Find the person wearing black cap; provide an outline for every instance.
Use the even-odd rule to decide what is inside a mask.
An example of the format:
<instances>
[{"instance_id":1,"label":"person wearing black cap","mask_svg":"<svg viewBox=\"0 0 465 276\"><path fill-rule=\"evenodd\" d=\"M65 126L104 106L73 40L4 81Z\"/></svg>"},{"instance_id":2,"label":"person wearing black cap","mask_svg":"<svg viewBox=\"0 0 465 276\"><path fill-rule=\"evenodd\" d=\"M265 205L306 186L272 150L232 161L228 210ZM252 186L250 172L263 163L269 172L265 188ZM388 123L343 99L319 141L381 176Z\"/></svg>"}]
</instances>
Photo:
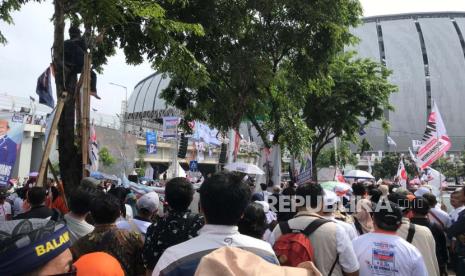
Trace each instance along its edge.
<instances>
[{"instance_id":1,"label":"person wearing black cap","mask_svg":"<svg viewBox=\"0 0 465 276\"><path fill-rule=\"evenodd\" d=\"M0 275L55 275L71 273L73 269L72 264L72 256L69 249L70 245L70 239L69 232L65 224L46 219L31 219L29 220L16 220L0 223Z\"/></svg>"},{"instance_id":2,"label":"person wearing black cap","mask_svg":"<svg viewBox=\"0 0 465 276\"><path fill-rule=\"evenodd\" d=\"M389 201L381 200L374 209L373 217L374 223L374 232L365 234L357 238L352 241L355 252L360 265L360 275L397 275L424 276L428 274L422 255L415 247L395 234L402 222L402 212L398 205Z\"/></svg>"},{"instance_id":3,"label":"person wearing black cap","mask_svg":"<svg viewBox=\"0 0 465 276\"><path fill-rule=\"evenodd\" d=\"M76 74L81 74L84 64L84 55L86 52L88 47L84 39L81 35L81 30L76 26L72 25L69 29L69 33L70 39L64 41L64 55L65 65L70 69L71 73ZM102 99L97 95L96 83L97 85L97 77L95 72L92 69L90 73L91 81L91 95L98 99Z\"/></svg>"}]
</instances>

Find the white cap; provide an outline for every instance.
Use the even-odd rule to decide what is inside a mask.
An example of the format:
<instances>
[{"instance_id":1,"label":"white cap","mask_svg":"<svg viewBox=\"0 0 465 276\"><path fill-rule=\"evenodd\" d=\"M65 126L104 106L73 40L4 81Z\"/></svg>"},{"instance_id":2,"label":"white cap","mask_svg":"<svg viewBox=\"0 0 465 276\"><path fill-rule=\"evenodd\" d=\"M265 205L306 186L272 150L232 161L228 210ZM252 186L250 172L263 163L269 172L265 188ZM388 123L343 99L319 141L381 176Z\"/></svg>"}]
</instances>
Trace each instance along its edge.
<instances>
[{"instance_id":1,"label":"white cap","mask_svg":"<svg viewBox=\"0 0 465 276\"><path fill-rule=\"evenodd\" d=\"M427 193L431 193L431 190L429 188L422 186L424 187L420 187L417 191L415 191L414 195L417 197L421 197L425 194Z\"/></svg>"},{"instance_id":2,"label":"white cap","mask_svg":"<svg viewBox=\"0 0 465 276\"><path fill-rule=\"evenodd\" d=\"M265 213L269 212L270 208L269 204L265 201L255 201L255 203L257 203L261 205L262 205L263 208Z\"/></svg>"},{"instance_id":3,"label":"white cap","mask_svg":"<svg viewBox=\"0 0 465 276\"><path fill-rule=\"evenodd\" d=\"M336 204L340 200L338 196L337 196L335 192L329 190L325 190L325 193L323 201L324 202L324 206L332 206Z\"/></svg>"},{"instance_id":4,"label":"white cap","mask_svg":"<svg viewBox=\"0 0 465 276\"><path fill-rule=\"evenodd\" d=\"M155 192L150 192L146 194L145 194L138 199L136 203L137 210L138 209L145 209L152 213L156 211L157 211L159 204L159 197L157 193Z\"/></svg>"}]
</instances>

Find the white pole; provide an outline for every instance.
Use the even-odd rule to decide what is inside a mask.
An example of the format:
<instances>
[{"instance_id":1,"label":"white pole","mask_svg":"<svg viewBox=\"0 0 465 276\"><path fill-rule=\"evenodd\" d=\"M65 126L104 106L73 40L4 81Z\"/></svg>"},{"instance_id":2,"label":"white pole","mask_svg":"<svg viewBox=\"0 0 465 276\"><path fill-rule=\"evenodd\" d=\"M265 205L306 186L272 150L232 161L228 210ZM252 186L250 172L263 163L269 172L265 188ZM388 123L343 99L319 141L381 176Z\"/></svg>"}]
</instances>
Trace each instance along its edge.
<instances>
[{"instance_id":1,"label":"white pole","mask_svg":"<svg viewBox=\"0 0 465 276\"><path fill-rule=\"evenodd\" d=\"M233 163L233 157L235 138L234 131L235 130L231 129L229 131L229 138L228 153L228 157L227 164L229 164Z\"/></svg>"}]
</instances>

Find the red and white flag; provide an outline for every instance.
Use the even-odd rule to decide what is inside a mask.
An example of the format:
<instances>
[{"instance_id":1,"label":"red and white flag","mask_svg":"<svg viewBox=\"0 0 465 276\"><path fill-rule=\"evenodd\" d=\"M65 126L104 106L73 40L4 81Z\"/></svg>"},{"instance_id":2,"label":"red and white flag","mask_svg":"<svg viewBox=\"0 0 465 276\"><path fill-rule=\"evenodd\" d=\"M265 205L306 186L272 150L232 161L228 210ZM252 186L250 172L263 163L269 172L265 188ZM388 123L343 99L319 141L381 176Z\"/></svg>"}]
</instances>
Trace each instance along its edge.
<instances>
[{"instance_id":1,"label":"red and white flag","mask_svg":"<svg viewBox=\"0 0 465 276\"><path fill-rule=\"evenodd\" d=\"M339 182L346 183L346 181L343 175L342 174L341 170L337 167L336 168L334 180Z\"/></svg>"},{"instance_id":2,"label":"red and white flag","mask_svg":"<svg viewBox=\"0 0 465 276\"><path fill-rule=\"evenodd\" d=\"M237 130L235 130L234 145L234 149L233 153L234 157L234 161L238 160L237 159L237 157L240 147L241 136L240 134Z\"/></svg>"},{"instance_id":3,"label":"red and white flag","mask_svg":"<svg viewBox=\"0 0 465 276\"><path fill-rule=\"evenodd\" d=\"M397 177L399 181L399 183L403 188L407 188L407 173L404 164L403 160L401 158L399 165L397 173Z\"/></svg>"},{"instance_id":4,"label":"red and white flag","mask_svg":"<svg viewBox=\"0 0 465 276\"><path fill-rule=\"evenodd\" d=\"M417 156L417 166L422 169L424 169L441 157L444 153L448 151L451 146L451 142L449 137L447 134L445 126L436 104L434 103L432 111L429 116L428 123L423 137L423 141L418 151Z\"/></svg>"}]
</instances>

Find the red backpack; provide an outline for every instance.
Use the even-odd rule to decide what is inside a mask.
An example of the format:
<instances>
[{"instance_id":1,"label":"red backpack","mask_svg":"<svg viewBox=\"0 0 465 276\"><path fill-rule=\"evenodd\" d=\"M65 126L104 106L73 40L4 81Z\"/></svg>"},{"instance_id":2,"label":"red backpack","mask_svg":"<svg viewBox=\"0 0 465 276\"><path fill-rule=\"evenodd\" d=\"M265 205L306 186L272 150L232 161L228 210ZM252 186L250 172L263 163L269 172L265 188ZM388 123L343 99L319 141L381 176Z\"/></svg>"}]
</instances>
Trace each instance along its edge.
<instances>
[{"instance_id":1,"label":"red backpack","mask_svg":"<svg viewBox=\"0 0 465 276\"><path fill-rule=\"evenodd\" d=\"M308 237L316 230L325 223L330 222L330 220L322 219L315 219L303 230L291 229L287 222L278 223L282 234L274 244L273 248L281 265L286 266L297 267L301 263L307 261L314 261L314 250L311 242Z\"/></svg>"}]
</instances>

